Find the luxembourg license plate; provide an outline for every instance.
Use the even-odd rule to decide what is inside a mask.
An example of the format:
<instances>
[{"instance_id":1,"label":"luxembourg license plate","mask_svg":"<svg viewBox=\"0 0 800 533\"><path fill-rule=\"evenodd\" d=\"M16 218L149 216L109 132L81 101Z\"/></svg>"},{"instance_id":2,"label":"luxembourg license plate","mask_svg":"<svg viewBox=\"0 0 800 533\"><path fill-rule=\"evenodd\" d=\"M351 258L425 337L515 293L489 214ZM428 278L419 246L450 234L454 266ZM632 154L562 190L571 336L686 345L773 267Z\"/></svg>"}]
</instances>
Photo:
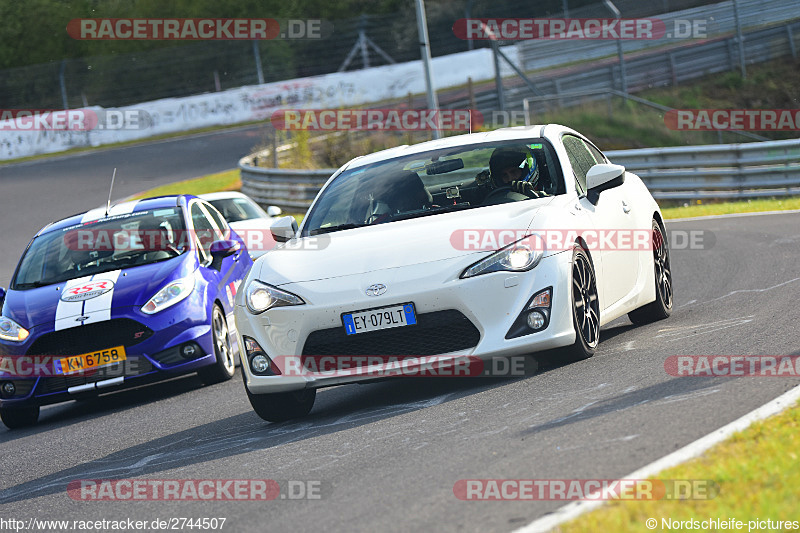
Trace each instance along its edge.
<instances>
[{"instance_id":1,"label":"luxembourg license plate","mask_svg":"<svg viewBox=\"0 0 800 533\"><path fill-rule=\"evenodd\" d=\"M342 319L345 329L347 335L351 335L366 332L398 327L413 325L417 323L413 302L397 305L350 313L343 314Z\"/></svg>"},{"instance_id":2,"label":"luxembourg license plate","mask_svg":"<svg viewBox=\"0 0 800 533\"><path fill-rule=\"evenodd\" d=\"M124 346L115 347L74 356L65 357L55 361L55 372L59 374L69 374L85 370L102 367L121 362L126 360L126 354Z\"/></svg>"}]
</instances>

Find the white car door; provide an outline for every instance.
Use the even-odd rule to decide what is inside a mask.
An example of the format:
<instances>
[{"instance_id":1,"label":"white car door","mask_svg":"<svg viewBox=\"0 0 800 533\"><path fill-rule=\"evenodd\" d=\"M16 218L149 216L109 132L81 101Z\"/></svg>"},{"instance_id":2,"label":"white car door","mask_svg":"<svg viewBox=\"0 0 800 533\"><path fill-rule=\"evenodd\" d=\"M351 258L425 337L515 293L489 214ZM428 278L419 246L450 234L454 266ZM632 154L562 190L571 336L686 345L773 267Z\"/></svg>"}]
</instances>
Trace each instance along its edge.
<instances>
[{"instance_id":1,"label":"white car door","mask_svg":"<svg viewBox=\"0 0 800 533\"><path fill-rule=\"evenodd\" d=\"M586 173L595 164L608 162L600 152L591 144L576 136L565 134L562 139L576 179L581 196L579 202L581 207L589 216L597 233L596 246L589 248L592 254L601 258L602 264L602 275L598 274L598 284L602 285L601 294L601 309L608 309L631 292L635 285L639 274L638 253L629 246L621 246L625 241L619 238L620 232L627 234L627 243L631 243L635 227L632 202L627 197L627 189L624 185L605 190L601 194L595 206L586 196Z\"/></svg>"}]
</instances>

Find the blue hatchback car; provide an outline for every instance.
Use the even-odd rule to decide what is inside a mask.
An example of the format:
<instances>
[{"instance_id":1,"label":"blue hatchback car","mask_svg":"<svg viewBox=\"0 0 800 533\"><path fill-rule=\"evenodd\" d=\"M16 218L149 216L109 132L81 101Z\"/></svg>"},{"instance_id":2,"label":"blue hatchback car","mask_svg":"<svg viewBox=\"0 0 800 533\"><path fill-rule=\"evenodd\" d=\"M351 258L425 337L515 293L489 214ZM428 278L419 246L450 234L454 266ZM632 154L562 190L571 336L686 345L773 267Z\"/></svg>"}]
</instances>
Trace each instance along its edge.
<instances>
[{"instance_id":1,"label":"blue hatchback car","mask_svg":"<svg viewBox=\"0 0 800 533\"><path fill-rule=\"evenodd\" d=\"M196 371L207 385L232 378L239 351L232 312L236 290L252 265L244 243L215 208L198 197L183 195L153 198L96 209L48 225L33 238L19 262L8 291L0 290L0 415L6 427L15 428L37 423L40 406L96 395Z\"/></svg>"}]
</instances>

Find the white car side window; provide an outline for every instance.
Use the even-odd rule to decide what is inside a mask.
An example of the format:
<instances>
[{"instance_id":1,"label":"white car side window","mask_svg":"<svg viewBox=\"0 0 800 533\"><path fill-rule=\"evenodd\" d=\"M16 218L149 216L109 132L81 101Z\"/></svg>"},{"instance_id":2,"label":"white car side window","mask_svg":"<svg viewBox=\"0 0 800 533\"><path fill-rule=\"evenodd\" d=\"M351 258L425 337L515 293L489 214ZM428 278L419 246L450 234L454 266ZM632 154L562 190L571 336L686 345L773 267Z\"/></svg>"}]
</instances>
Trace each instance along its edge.
<instances>
[{"instance_id":1,"label":"white car side window","mask_svg":"<svg viewBox=\"0 0 800 533\"><path fill-rule=\"evenodd\" d=\"M563 143L567 152L569 160L575 175L577 189L579 194L586 194L586 175L591 167L595 164L595 160L585 143L580 138L570 135L563 136Z\"/></svg>"}]
</instances>

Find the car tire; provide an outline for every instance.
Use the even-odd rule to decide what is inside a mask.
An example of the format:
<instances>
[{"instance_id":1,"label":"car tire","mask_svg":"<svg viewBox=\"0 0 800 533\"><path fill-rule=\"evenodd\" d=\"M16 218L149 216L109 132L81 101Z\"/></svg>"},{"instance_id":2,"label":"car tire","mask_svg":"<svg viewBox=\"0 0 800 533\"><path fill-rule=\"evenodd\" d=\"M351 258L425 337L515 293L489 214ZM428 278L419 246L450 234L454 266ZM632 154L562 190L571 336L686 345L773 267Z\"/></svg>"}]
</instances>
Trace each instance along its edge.
<instances>
[{"instance_id":1,"label":"car tire","mask_svg":"<svg viewBox=\"0 0 800 533\"><path fill-rule=\"evenodd\" d=\"M577 247L573 250L571 283L570 290L573 324L576 335L575 342L564 349L567 359L576 360L588 359L593 356L599 343L599 301L597 291L596 277L592 263L585 249Z\"/></svg>"},{"instance_id":2,"label":"car tire","mask_svg":"<svg viewBox=\"0 0 800 533\"><path fill-rule=\"evenodd\" d=\"M253 394L246 388L248 398L256 414L264 420L271 422L280 422L306 416L313 407L316 395L316 389L306 389L281 393Z\"/></svg>"},{"instance_id":3,"label":"car tire","mask_svg":"<svg viewBox=\"0 0 800 533\"><path fill-rule=\"evenodd\" d=\"M22 428L34 425L37 423L40 412L40 408L38 405L33 407L13 408L0 408L0 417L5 425L10 429L15 429Z\"/></svg>"},{"instance_id":4,"label":"car tire","mask_svg":"<svg viewBox=\"0 0 800 533\"><path fill-rule=\"evenodd\" d=\"M664 237L664 232L661 225L654 219L652 225L652 233L654 272L655 277L656 297L655 301L628 313L629 320L637 325L642 325L665 319L670 316L673 305L673 296L671 270L668 242Z\"/></svg>"},{"instance_id":5,"label":"car tire","mask_svg":"<svg viewBox=\"0 0 800 533\"><path fill-rule=\"evenodd\" d=\"M199 370L198 374L204 384L211 385L232 379L235 372L235 357L232 347L232 341L225 316L221 308L217 305L215 305L212 312L212 319L211 324L213 345L214 345L215 360L214 364Z\"/></svg>"}]
</instances>

